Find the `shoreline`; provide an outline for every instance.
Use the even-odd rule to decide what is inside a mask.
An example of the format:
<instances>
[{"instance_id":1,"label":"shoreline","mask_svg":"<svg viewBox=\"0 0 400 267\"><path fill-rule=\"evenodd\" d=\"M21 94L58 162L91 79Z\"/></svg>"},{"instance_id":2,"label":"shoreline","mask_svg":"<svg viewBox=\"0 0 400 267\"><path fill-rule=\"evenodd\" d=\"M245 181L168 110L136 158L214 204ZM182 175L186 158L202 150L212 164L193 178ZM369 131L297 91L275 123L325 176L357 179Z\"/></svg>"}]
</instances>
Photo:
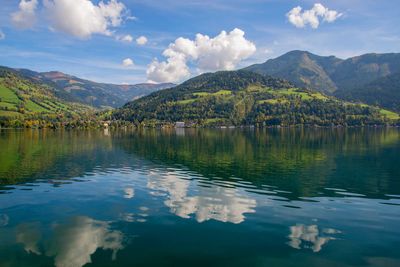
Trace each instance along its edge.
<instances>
[{"instance_id":1,"label":"shoreline","mask_svg":"<svg viewBox=\"0 0 400 267\"><path fill-rule=\"evenodd\" d=\"M159 130L170 129L177 129L175 130L184 129L217 129L224 130L247 129L298 129L302 128L313 129L340 129L363 128L400 128L400 125L346 125L348 126L340 125L329 126L311 125L287 125L285 126L263 126L259 127L255 126L210 126L176 127L172 126L164 127L166 126L159 127L143 126L139 127L135 126L122 126L116 127L112 126L108 127L62 127L58 128L46 127L18 127L14 128L10 127L0 127L0 131L3 130L106 130L133 129L137 130L144 129L155 129Z\"/></svg>"}]
</instances>

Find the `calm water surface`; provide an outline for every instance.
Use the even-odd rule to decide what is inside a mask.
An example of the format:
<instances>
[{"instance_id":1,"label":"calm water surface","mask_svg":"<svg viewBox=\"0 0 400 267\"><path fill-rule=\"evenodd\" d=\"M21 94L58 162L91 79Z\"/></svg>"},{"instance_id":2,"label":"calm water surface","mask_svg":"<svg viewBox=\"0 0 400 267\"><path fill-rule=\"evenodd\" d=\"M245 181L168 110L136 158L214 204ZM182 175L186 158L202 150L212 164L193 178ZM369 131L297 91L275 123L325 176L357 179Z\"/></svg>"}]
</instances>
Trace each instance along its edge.
<instances>
[{"instance_id":1,"label":"calm water surface","mask_svg":"<svg viewBox=\"0 0 400 267\"><path fill-rule=\"evenodd\" d=\"M50 266L69 267L92 266L332 266L400 266L400 131L395 129L355 129L315 130L309 129L241 130L150 130L133 132L115 131L0 131L0 266Z\"/></svg>"}]
</instances>

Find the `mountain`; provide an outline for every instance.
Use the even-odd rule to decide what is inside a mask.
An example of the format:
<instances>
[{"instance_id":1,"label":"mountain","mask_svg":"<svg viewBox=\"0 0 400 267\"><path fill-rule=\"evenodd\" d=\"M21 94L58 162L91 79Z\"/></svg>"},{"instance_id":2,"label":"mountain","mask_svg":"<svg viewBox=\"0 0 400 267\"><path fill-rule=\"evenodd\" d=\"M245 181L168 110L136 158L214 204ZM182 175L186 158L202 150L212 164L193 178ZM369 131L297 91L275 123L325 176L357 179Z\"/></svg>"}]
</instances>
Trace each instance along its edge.
<instances>
[{"instance_id":1,"label":"mountain","mask_svg":"<svg viewBox=\"0 0 400 267\"><path fill-rule=\"evenodd\" d=\"M22 77L14 71L10 71L0 67L0 127L16 127L25 126L29 127L35 125L42 127L51 127L75 120L84 119L90 122L91 118L87 114L92 112L94 109L84 104L65 101L56 96L52 87Z\"/></svg>"},{"instance_id":2,"label":"mountain","mask_svg":"<svg viewBox=\"0 0 400 267\"><path fill-rule=\"evenodd\" d=\"M330 57L322 57L303 51L293 51L275 59L271 59L262 64L256 64L243 69L248 71L252 71L260 74L269 75L287 80L299 87L303 87L312 89L327 93L334 92L337 88L336 84L331 78L329 74L335 70L336 66L340 64L342 60L332 56Z\"/></svg>"},{"instance_id":3,"label":"mountain","mask_svg":"<svg viewBox=\"0 0 400 267\"><path fill-rule=\"evenodd\" d=\"M394 73L400 72L400 53L377 54L367 54L350 58L342 62L331 75L332 79L337 85L338 89L347 90L358 88L372 82L377 79L381 78Z\"/></svg>"},{"instance_id":4,"label":"mountain","mask_svg":"<svg viewBox=\"0 0 400 267\"><path fill-rule=\"evenodd\" d=\"M46 84L54 89L56 95L63 100L77 102L90 105L97 108L112 107L120 107L127 102L131 100L136 99L158 90L172 87L176 85L170 83L158 84L145 83L132 85L121 85L115 84L99 83L83 79L57 71L45 72L37 72L25 69L8 69L8 70L17 72L20 76L37 82Z\"/></svg>"},{"instance_id":5,"label":"mountain","mask_svg":"<svg viewBox=\"0 0 400 267\"><path fill-rule=\"evenodd\" d=\"M315 90L329 94L333 94L336 90L352 90L368 84L375 80L400 71L400 53L376 54L367 54L343 60L332 56L327 57L315 55L306 51L292 51L277 58L268 60L265 63L252 65L243 70L252 71L260 74L264 74L286 79L299 87L303 87Z\"/></svg>"},{"instance_id":6,"label":"mountain","mask_svg":"<svg viewBox=\"0 0 400 267\"><path fill-rule=\"evenodd\" d=\"M291 83L281 79L262 75L252 72L240 70L241 71L226 71L204 74L189 80L174 88L162 90L128 103L121 108L112 112L110 119L130 121L139 124L149 126L159 126L172 125L177 122L184 122L192 126L269 125L296 125L300 124L317 125L357 125L395 123L399 118L398 114L370 106L345 102L319 92L308 89L295 88Z\"/></svg>"},{"instance_id":7,"label":"mountain","mask_svg":"<svg viewBox=\"0 0 400 267\"><path fill-rule=\"evenodd\" d=\"M374 105L385 107L391 110L395 111L400 112L400 72L398 72L375 80L365 85L347 90L338 90L334 93L336 97L349 100L358 101Z\"/></svg>"}]
</instances>

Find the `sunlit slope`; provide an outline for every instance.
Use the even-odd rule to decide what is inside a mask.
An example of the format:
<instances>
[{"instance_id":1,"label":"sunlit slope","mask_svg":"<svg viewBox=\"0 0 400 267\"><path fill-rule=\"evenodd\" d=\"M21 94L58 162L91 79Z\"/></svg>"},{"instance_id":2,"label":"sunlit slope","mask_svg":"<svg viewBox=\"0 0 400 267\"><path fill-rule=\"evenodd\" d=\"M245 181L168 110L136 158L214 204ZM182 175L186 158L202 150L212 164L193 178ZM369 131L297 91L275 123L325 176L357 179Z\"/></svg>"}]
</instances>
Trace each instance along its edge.
<instances>
[{"instance_id":1,"label":"sunlit slope","mask_svg":"<svg viewBox=\"0 0 400 267\"><path fill-rule=\"evenodd\" d=\"M2 70L0 73L0 117L4 118L33 119L48 118L60 116L64 116L78 114L85 112L91 109L85 105L63 101L56 97L52 88L42 84L32 82L21 77L14 73Z\"/></svg>"},{"instance_id":2,"label":"sunlit slope","mask_svg":"<svg viewBox=\"0 0 400 267\"><path fill-rule=\"evenodd\" d=\"M174 88L160 91L138 100L128 103L122 108L115 111L112 115L114 119L120 119L148 125L169 124L179 121L184 121L194 125L204 126L225 125L297 125L301 124L314 125L359 125L395 123L399 118L398 114L368 105L345 102L319 92L295 87L287 81L245 71L230 71L204 74L194 78Z\"/></svg>"}]
</instances>

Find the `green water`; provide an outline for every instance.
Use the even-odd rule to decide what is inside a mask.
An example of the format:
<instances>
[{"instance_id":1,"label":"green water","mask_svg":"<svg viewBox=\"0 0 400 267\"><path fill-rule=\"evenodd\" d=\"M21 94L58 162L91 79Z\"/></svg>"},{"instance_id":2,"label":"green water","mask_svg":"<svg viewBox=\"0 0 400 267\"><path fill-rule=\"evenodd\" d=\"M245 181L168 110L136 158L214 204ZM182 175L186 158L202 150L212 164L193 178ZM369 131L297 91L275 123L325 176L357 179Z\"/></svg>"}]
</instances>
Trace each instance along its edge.
<instances>
[{"instance_id":1,"label":"green water","mask_svg":"<svg viewBox=\"0 0 400 267\"><path fill-rule=\"evenodd\" d=\"M171 130L120 131L0 131L0 266L51 266L68 267L91 266L359 266L400 266L400 131L396 129L337 129L213 130L177 129Z\"/></svg>"}]
</instances>

